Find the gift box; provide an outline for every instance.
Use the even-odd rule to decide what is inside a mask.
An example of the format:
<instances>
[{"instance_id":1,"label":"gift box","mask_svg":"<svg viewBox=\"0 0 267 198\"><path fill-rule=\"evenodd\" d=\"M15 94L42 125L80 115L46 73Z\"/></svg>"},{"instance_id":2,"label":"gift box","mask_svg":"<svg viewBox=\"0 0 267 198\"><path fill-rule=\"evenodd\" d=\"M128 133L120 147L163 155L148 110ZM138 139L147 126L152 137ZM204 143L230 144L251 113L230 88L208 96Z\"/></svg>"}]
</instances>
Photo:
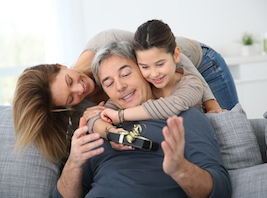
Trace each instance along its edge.
<instances>
[{"instance_id":1,"label":"gift box","mask_svg":"<svg viewBox=\"0 0 267 198\"><path fill-rule=\"evenodd\" d=\"M109 132L107 135L107 139L114 142L119 143L126 145L132 146L136 148L147 150L157 151L159 147L159 144L148 139L144 137L136 135L130 134L133 132L121 131L123 132L115 133Z\"/></svg>"}]
</instances>

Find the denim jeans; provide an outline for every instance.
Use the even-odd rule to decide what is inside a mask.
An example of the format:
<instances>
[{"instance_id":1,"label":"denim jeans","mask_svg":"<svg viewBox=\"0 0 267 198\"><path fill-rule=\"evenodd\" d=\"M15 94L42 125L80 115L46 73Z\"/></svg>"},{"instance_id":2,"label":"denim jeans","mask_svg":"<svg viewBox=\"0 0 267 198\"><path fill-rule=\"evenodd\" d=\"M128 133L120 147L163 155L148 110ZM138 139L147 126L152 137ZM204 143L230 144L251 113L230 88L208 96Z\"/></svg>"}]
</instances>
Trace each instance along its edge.
<instances>
[{"instance_id":1,"label":"denim jeans","mask_svg":"<svg viewBox=\"0 0 267 198\"><path fill-rule=\"evenodd\" d=\"M205 79L209 85L217 101L221 107L223 109L227 109L229 110L233 108L238 102L238 98L236 89L235 84L229 69L227 65L221 55L211 48L201 43L200 43L202 48L203 54L203 58L198 68L198 70L202 75Z\"/></svg>"}]
</instances>

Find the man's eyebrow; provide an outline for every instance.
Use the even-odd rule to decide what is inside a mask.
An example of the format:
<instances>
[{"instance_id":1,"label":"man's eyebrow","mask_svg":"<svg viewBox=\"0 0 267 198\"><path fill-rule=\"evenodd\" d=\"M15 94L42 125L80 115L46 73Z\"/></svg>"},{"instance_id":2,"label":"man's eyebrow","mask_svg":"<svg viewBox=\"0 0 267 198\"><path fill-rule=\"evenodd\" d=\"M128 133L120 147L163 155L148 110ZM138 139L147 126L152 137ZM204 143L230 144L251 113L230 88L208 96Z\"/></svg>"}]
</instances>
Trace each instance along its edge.
<instances>
[{"instance_id":1,"label":"man's eyebrow","mask_svg":"<svg viewBox=\"0 0 267 198\"><path fill-rule=\"evenodd\" d=\"M124 68L129 67L131 66L128 65L124 65L118 69L118 71L122 71Z\"/></svg>"},{"instance_id":2,"label":"man's eyebrow","mask_svg":"<svg viewBox=\"0 0 267 198\"><path fill-rule=\"evenodd\" d=\"M68 85L67 74L66 76L65 74L65 81L68 87ZM65 104L65 106L67 106L69 98L68 96Z\"/></svg>"},{"instance_id":3,"label":"man's eyebrow","mask_svg":"<svg viewBox=\"0 0 267 198\"><path fill-rule=\"evenodd\" d=\"M128 65L125 65L121 66L118 70L120 73L124 68L129 67L131 66ZM111 77L109 76L108 76L102 80L101 83L102 84Z\"/></svg>"}]
</instances>

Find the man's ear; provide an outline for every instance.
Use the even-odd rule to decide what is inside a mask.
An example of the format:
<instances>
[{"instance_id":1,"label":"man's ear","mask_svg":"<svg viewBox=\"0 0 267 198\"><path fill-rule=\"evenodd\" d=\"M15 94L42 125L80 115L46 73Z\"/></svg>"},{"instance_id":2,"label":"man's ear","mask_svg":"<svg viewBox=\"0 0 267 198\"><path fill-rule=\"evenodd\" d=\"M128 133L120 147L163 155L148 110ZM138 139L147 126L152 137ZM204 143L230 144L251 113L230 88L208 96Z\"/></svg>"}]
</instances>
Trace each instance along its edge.
<instances>
[{"instance_id":1,"label":"man's ear","mask_svg":"<svg viewBox=\"0 0 267 198\"><path fill-rule=\"evenodd\" d=\"M180 53L180 48L178 47L176 47L174 51L174 59L176 63L179 63L181 54Z\"/></svg>"}]
</instances>

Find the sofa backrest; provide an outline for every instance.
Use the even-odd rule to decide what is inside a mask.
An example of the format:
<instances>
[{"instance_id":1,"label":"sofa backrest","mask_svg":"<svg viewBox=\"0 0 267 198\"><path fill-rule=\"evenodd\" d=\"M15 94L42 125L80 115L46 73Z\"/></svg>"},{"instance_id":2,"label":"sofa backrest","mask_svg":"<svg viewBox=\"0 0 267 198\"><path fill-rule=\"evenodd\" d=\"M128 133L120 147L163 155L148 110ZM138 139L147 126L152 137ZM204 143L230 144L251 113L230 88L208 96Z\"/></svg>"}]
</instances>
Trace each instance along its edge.
<instances>
[{"instance_id":1,"label":"sofa backrest","mask_svg":"<svg viewBox=\"0 0 267 198\"><path fill-rule=\"evenodd\" d=\"M250 122L253 128L254 133L256 136L260 149L263 161L263 162L267 162L266 155L266 151L267 147L266 145L265 130L267 130L267 119L261 118L263 119L249 119Z\"/></svg>"},{"instance_id":2,"label":"sofa backrest","mask_svg":"<svg viewBox=\"0 0 267 198\"><path fill-rule=\"evenodd\" d=\"M19 158L18 152L14 152L15 136L12 115L12 106L0 106L0 138L1 142L0 147L0 197L3 198L16 197L25 198L48 197L52 197L52 193L55 186L60 173L59 168L57 165L49 163L43 157L41 160L41 156L38 150L34 146L28 147Z\"/></svg>"}]
</instances>

